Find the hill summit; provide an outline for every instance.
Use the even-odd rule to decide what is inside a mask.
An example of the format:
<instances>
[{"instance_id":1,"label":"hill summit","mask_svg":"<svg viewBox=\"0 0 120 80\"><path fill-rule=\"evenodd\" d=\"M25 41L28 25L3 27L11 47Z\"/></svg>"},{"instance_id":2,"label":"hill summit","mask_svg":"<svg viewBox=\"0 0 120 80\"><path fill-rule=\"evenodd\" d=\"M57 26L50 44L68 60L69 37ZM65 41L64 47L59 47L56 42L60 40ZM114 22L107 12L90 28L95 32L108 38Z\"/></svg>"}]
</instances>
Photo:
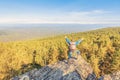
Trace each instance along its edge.
<instances>
[{"instance_id":1,"label":"hill summit","mask_svg":"<svg viewBox=\"0 0 120 80\"><path fill-rule=\"evenodd\" d=\"M12 80L120 80L120 72L117 72L113 74L109 75L105 75L102 77L98 79L96 77L90 64L88 63L79 55L77 59L73 58L69 59L69 61L66 60L57 62L55 64L51 64L44 67L40 69L35 69L28 72L19 76L14 77Z\"/></svg>"}]
</instances>

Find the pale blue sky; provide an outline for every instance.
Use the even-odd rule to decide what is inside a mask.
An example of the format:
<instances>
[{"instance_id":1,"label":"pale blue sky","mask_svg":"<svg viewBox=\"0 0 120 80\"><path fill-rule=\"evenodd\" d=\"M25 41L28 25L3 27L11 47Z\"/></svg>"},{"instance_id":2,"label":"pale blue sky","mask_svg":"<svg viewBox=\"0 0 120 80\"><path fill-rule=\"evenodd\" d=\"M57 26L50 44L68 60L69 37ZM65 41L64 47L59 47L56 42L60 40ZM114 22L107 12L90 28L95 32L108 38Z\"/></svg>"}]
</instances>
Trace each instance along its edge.
<instances>
[{"instance_id":1,"label":"pale blue sky","mask_svg":"<svg viewBox=\"0 0 120 80\"><path fill-rule=\"evenodd\" d=\"M63 23L70 23L87 24L120 24L120 0L0 0L0 24L10 24L10 23L14 24L19 23L19 24L24 23Z\"/></svg>"}]
</instances>

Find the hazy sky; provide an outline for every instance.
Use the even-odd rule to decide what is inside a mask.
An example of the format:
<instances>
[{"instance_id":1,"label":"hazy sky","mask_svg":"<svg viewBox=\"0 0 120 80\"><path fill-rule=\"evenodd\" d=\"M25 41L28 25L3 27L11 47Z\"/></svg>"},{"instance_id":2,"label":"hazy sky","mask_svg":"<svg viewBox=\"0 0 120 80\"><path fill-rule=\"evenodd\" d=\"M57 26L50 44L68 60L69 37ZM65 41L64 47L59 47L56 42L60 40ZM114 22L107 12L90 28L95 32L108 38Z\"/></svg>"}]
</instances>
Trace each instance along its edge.
<instances>
[{"instance_id":1,"label":"hazy sky","mask_svg":"<svg viewBox=\"0 0 120 80\"><path fill-rule=\"evenodd\" d=\"M0 0L0 24L4 24L19 23L71 23L88 24L120 24L120 0Z\"/></svg>"}]
</instances>

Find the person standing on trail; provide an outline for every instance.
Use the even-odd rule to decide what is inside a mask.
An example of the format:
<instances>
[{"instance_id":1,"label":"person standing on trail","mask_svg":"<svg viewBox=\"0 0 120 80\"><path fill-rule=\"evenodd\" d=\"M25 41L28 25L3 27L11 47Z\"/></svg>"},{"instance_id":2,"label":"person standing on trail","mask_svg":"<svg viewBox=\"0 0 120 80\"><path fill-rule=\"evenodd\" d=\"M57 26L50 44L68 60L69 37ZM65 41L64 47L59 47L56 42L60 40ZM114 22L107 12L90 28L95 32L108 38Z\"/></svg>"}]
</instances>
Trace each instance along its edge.
<instances>
[{"instance_id":1,"label":"person standing on trail","mask_svg":"<svg viewBox=\"0 0 120 80\"><path fill-rule=\"evenodd\" d=\"M80 44L78 43L81 43L83 40L83 38L77 41L74 41L72 38L71 42L67 37L66 35L65 37L67 44L68 42L69 50L68 55L68 59L72 58L72 53L74 53L74 51L77 55L80 54L80 51L76 49L76 46Z\"/></svg>"}]
</instances>

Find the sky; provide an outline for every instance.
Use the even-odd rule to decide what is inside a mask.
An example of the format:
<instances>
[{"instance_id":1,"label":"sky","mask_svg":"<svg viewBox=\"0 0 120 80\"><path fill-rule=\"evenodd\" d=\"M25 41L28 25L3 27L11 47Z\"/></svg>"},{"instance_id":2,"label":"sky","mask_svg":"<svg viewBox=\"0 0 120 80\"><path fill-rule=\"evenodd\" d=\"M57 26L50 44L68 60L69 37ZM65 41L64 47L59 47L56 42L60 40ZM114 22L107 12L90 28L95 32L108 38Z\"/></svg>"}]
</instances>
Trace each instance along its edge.
<instances>
[{"instance_id":1,"label":"sky","mask_svg":"<svg viewBox=\"0 0 120 80\"><path fill-rule=\"evenodd\" d=\"M0 0L0 24L17 24L32 23L36 24L41 23L52 23L52 24L56 23L61 24L120 24L120 0Z\"/></svg>"}]
</instances>

